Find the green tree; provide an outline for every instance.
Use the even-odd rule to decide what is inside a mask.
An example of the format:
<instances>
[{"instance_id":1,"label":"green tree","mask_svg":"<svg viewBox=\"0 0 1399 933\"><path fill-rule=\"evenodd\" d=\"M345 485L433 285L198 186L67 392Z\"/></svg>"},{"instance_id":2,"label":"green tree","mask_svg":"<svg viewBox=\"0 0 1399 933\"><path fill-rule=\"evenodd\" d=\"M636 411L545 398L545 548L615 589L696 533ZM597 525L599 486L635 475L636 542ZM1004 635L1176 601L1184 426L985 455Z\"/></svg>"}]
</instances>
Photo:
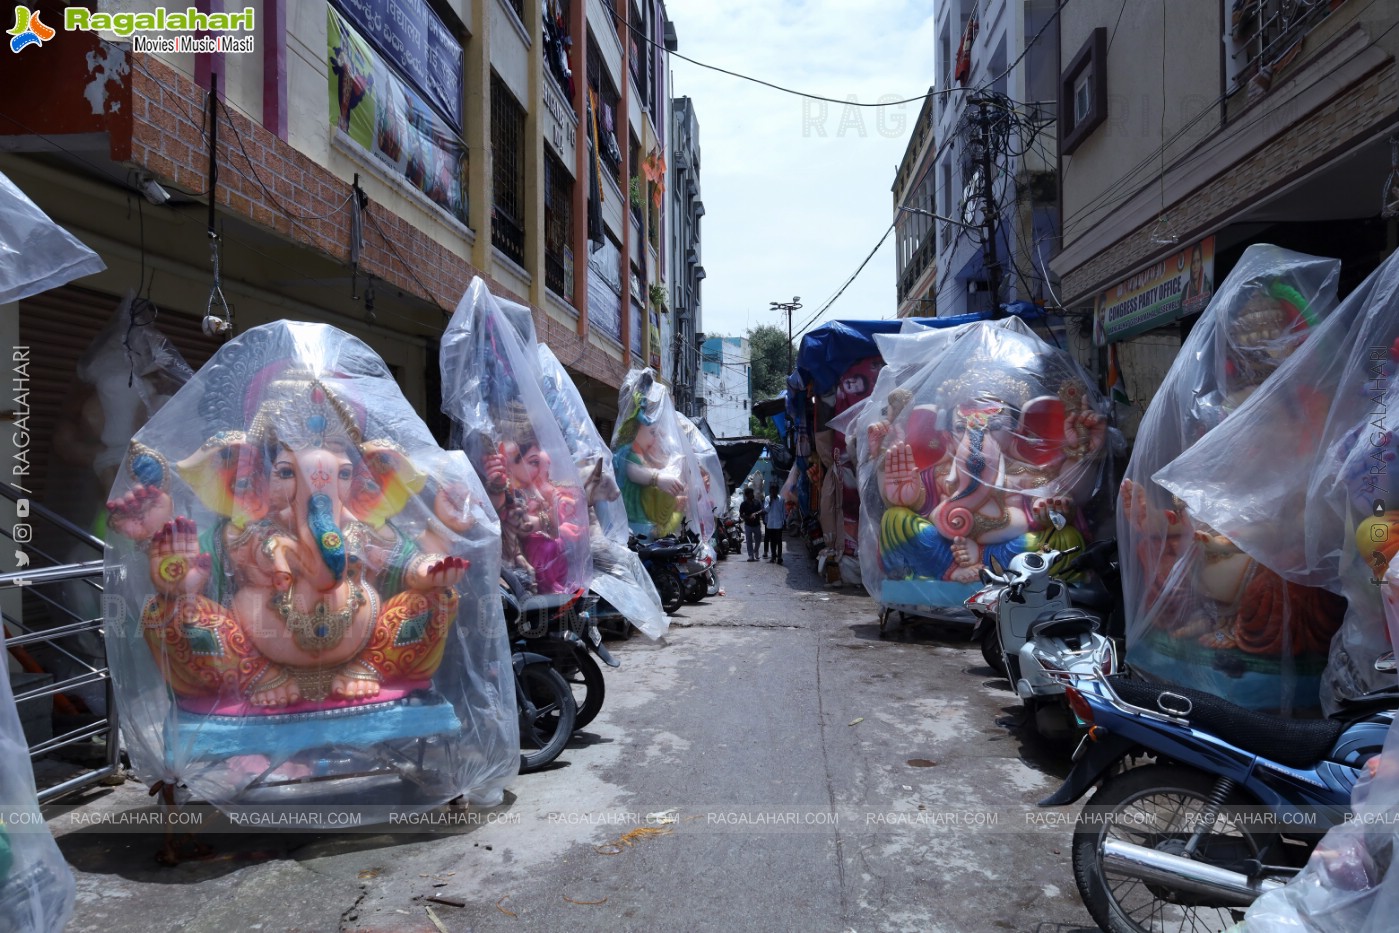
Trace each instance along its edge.
<instances>
[{"instance_id":1,"label":"green tree","mask_svg":"<svg viewBox=\"0 0 1399 933\"><path fill-rule=\"evenodd\" d=\"M750 373L753 402L776 398L785 388L789 369L789 345L785 332L778 327L771 325L763 325L749 329L747 333L750 351ZM792 351L790 358L795 360L795 351Z\"/></svg>"},{"instance_id":2,"label":"green tree","mask_svg":"<svg viewBox=\"0 0 1399 933\"><path fill-rule=\"evenodd\" d=\"M750 414L750 435L764 438L775 443L780 443L780 438L775 425L770 419L761 419Z\"/></svg>"}]
</instances>

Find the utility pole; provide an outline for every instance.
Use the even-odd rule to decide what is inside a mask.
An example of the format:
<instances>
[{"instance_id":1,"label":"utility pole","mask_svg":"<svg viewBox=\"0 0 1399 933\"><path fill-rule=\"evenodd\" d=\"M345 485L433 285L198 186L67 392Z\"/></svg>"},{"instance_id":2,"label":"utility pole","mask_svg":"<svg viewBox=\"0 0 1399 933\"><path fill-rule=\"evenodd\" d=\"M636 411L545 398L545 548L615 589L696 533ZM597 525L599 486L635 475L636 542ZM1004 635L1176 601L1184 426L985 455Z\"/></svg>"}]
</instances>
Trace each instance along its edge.
<instances>
[{"instance_id":1,"label":"utility pole","mask_svg":"<svg viewBox=\"0 0 1399 933\"><path fill-rule=\"evenodd\" d=\"M977 97L970 102L977 106L976 126L978 136L972 141L980 143L980 169L982 177L983 222L985 227L984 262L991 299L991 318L1003 317L1000 302L1000 272L996 241L997 212L992 174L990 119L986 99Z\"/></svg>"},{"instance_id":2,"label":"utility pole","mask_svg":"<svg viewBox=\"0 0 1399 933\"><path fill-rule=\"evenodd\" d=\"M791 302L770 302L771 310L785 311L788 325L787 362L786 374L790 374L793 370L792 345L793 340L792 327L792 315L794 311L799 310L802 306L799 297L794 297Z\"/></svg>"}]
</instances>

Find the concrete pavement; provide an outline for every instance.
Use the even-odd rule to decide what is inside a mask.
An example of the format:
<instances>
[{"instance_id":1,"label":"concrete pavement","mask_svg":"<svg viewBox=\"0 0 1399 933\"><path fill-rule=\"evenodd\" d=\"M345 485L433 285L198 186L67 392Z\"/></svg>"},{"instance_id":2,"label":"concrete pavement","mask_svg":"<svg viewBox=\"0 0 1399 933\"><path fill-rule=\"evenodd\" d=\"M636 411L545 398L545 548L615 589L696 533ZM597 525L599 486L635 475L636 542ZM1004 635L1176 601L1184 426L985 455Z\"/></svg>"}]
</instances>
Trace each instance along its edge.
<instances>
[{"instance_id":1,"label":"concrete pavement","mask_svg":"<svg viewBox=\"0 0 1399 933\"><path fill-rule=\"evenodd\" d=\"M421 833L245 834L206 837L211 856L164 868L153 859L161 837L144 833L112 833L79 815L146 806L145 788L134 782L89 793L77 812L49 808L60 845L80 879L73 931L276 931L767 930L1071 931L1093 927L1072 883L1068 827L1034 823L1032 802L1053 790L1067 767L1066 755L1014 730L1014 698L955 629L913 624L879 639L876 604L861 591L825 589L803 552L790 550L783 566L731 557L719 565L726 595L682 608L662 643L612 642L624 666L606 672L608 695L603 711L550 770L514 779L503 805Z\"/></svg>"}]
</instances>

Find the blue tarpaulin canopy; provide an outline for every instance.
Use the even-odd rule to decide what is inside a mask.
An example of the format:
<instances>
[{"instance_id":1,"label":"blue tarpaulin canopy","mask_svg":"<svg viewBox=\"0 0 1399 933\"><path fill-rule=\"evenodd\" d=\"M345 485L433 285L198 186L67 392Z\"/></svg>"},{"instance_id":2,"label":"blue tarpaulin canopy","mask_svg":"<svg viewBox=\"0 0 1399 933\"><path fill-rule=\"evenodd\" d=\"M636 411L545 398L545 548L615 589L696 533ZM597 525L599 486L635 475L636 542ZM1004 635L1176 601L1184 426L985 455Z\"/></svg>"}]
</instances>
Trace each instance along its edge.
<instances>
[{"instance_id":1,"label":"blue tarpaulin canopy","mask_svg":"<svg viewBox=\"0 0 1399 933\"><path fill-rule=\"evenodd\" d=\"M898 333L907 319L925 327L944 328L986 319L991 316L985 311L948 317L856 321L833 321L811 331L803 337L797 353L795 378L798 389L809 382L815 395L823 395L831 390L844 372L858 360L880 354L873 335ZM1023 318L1034 318L1044 313L1029 301L1003 306L1007 312Z\"/></svg>"}]
</instances>

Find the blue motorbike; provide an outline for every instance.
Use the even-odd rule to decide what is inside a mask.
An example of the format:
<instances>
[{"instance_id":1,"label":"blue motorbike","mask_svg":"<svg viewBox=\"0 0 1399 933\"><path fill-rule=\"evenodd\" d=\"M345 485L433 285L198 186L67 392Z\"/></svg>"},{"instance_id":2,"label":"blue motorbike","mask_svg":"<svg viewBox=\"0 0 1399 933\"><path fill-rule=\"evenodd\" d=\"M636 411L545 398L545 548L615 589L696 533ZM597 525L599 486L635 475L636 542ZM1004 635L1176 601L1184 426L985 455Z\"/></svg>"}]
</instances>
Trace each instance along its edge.
<instances>
[{"instance_id":1,"label":"blue motorbike","mask_svg":"<svg viewBox=\"0 0 1399 933\"><path fill-rule=\"evenodd\" d=\"M1399 706L1399 694L1391 692L1367 698L1333 720L1295 720L1252 712L1205 693L1131 678L1099 674L1075 679L1066 692L1072 711L1087 729L1063 786L1039 806L1061 806L1079 799L1096 785L1100 787L1076 817L1072 848L1075 880L1086 908L1103 931L1222 930L1241 920L1246 907L1265 890L1283 884L1298 871L1326 830L1348 818L1351 793L1370 759L1378 755ZM1154 757L1154 763L1131 766L1141 756Z\"/></svg>"}]
</instances>

